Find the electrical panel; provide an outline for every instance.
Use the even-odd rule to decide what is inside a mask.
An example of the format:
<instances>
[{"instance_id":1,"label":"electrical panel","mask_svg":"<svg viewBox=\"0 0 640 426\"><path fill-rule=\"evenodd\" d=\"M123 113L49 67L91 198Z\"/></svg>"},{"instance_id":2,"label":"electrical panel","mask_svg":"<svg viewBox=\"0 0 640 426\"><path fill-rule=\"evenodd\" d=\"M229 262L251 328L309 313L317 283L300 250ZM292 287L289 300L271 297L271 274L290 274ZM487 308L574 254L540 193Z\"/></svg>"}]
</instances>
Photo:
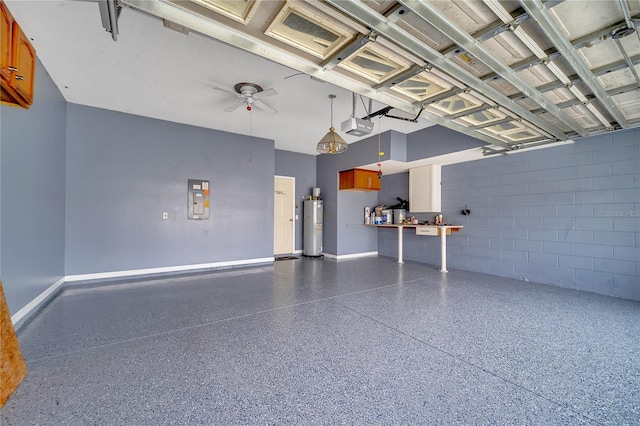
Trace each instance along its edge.
<instances>
[{"instance_id":1,"label":"electrical panel","mask_svg":"<svg viewBox=\"0 0 640 426\"><path fill-rule=\"evenodd\" d=\"M209 180L204 180L188 179L188 219L201 220L209 220L210 204Z\"/></svg>"}]
</instances>

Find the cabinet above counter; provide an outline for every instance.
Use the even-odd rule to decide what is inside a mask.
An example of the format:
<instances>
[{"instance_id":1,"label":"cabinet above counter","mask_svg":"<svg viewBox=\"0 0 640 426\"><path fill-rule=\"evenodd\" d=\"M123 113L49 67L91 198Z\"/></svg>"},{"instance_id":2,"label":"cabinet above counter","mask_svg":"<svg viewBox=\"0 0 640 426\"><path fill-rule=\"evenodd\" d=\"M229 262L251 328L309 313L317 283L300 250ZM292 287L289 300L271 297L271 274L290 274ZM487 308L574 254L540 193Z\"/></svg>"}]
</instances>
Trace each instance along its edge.
<instances>
[{"instance_id":1,"label":"cabinet above counter","mask_svg":"<svg viewBox=\"0 0 640 426\"><path fill-rule=\"evenodd\" d=\"M381 187L380 179L376 171L356 168L339 172L339 190L365 191L379 191Z\"/></svg>"}]
</instances>

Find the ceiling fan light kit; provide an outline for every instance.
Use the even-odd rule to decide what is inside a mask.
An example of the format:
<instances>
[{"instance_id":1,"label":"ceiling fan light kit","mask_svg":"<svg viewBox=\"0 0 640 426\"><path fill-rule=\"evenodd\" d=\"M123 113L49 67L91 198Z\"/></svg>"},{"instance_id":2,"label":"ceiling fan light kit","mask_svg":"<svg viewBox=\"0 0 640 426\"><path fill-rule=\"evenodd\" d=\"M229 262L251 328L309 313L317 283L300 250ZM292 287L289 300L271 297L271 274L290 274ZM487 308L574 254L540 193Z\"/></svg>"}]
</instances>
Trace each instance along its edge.
<instances>
[{"instance_id":1,"label":"ceiling fan light kit","mask_svg":"<svg viewBox=\"0 0 640 426\"><path fill-rule=\"evenodd\" d=\"M344 152L348 149L348 145L346 141L336 132L333 126L333 100L336 96L332 94L328 95L328 97L331 101L331 121L329 131L317 144L317 150L319 153L330 154L339 154Z\"/></svg>"}]
</instances>

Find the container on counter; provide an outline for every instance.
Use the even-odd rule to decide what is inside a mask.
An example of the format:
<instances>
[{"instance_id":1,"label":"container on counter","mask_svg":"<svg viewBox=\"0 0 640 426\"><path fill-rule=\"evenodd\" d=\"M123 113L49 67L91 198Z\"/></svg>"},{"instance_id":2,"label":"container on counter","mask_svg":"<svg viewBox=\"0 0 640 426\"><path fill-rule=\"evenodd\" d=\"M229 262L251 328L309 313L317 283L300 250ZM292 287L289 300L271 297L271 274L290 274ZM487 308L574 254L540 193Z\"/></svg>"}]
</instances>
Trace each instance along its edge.
<instances>
[{"instance_id":1,"label":"container on counter","mask_svg":"<svg viewBox=\"0 0 640 426\"><path fill-rule=\"evenodd\" d=\"M406 218L406 210L404 209L394 209L393 212L393 223L398 225L403 224L403 223Z\"/></svg>"},{"instance_id":2,"label":"container on counter","mask_svg":"<svg viewBox=\"0 0 640 426\"><path fill-rule=\"evenodd\" d=\"M383 224L393 224L393 211L388 209L386 209L381 212L383 220Z\"/></svg>"}]
</instances>

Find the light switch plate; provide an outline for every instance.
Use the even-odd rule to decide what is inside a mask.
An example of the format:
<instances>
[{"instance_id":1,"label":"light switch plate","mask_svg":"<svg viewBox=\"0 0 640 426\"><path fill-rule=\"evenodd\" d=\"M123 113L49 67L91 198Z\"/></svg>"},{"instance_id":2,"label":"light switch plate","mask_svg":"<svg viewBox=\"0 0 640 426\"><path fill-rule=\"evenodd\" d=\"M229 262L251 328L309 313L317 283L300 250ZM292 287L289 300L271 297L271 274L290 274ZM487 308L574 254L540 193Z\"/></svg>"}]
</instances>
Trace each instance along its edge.
<instances>
[{"instance_id":1,"label":"light switch plate","mask_svg":"<svg viewBox=\"0 0 640 426\"><path fill-rule=\"evenodd\" d=\"M162 218L166 220L167 218L168 220L168 212L163 212L162 214Z\"/></svg>"}]
</instances>

